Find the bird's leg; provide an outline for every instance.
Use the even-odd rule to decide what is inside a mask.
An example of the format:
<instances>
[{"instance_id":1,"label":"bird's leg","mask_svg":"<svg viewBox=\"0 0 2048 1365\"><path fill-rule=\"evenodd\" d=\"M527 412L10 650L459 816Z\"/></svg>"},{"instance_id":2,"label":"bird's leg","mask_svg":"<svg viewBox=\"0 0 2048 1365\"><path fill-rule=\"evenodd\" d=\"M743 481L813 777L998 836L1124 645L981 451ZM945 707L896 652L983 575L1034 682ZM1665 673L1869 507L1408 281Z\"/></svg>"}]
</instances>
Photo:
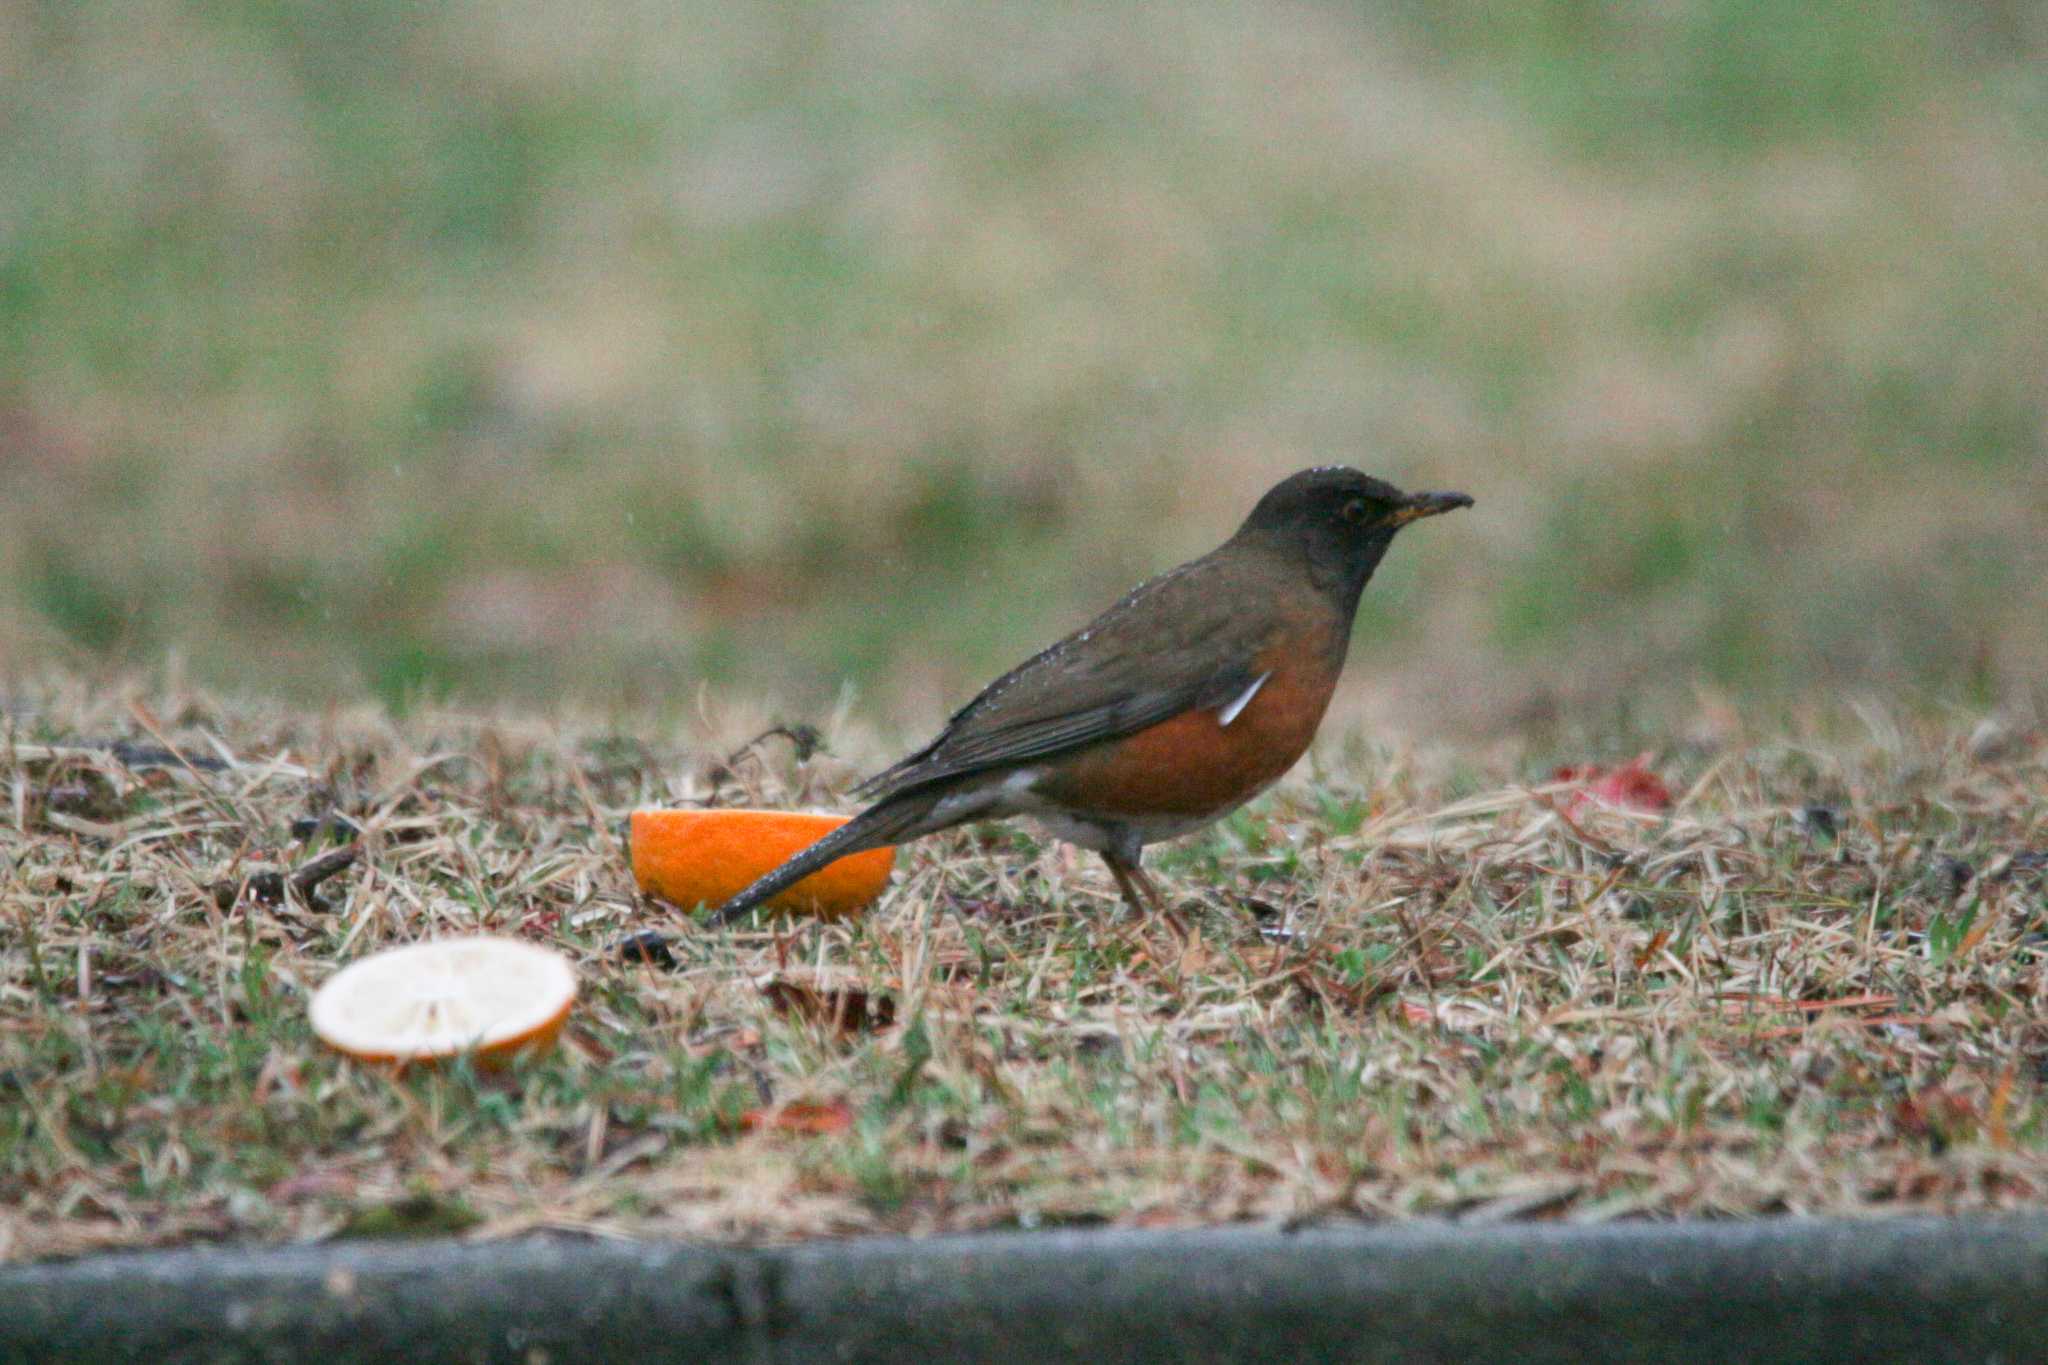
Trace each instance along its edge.
<instances>
[{"instance_id":1,"label":"bird's leg","mask_svg":"<svg viewBox=\"0 0 2048 1365\"><path fill-rule=\"evenodd\" d=\"M1118 886L1122 898L1133 911L1136 917L1135 922L1141 924L1148 909L1130 875L1126 866L1113 855L1105 851L1102 856ZM1127 950L1137 951L1136 933L1126 934L1119 928L1115 931Z\"/></svg>"},{"instance_id":2,"label":"bird's leg","mask_svg":"<svg viewBox=\"0 0 2048 1365\"><path fill-rule=\"evenodd\" d=\"M1126 904L1140 914L1150 913L1153 908L1140 891L1127 866L1112 853L1105 851L1102 856L1113 877Z\"/></svg>"},{"instance_id":3,"label":"bird's leg","mask_svg":"<svg viewBox=\"0 0 2048 1365\"><path fill-rule=\"evenodd\" d=\"M1141 914L1151 914L1165 921L1185 944L1191 934L1187 926L1169 906L1139 862L1105 850L1102 855L1127 904Z\"/></svg>"}]
</instances>

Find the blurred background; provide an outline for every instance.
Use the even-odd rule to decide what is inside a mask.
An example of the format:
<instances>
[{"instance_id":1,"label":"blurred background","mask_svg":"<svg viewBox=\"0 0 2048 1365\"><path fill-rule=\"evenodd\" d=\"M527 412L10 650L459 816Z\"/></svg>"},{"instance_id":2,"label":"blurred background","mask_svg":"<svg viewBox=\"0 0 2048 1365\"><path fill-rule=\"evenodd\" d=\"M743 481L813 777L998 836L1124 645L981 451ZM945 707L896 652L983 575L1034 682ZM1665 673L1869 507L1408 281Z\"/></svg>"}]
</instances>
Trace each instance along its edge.
<instances>
[{"instance_id":1,"label":"blurred background","mask_svg":"<svg viewBox=\"0 0 2048 1365\"><path fill-rule=\"evenodd\" d=\"M2038 688L2048 655L2048 9L2027 0L1532 0L1528 3L863 4L333 0L0 0L0 665L147 666L175 656L200 681L316 703L338 696L690 706L701 683L799 715L853 695L883 723L917 729L1138 580L1222 540L1271 481L1306 464L1348 462L1406 485L1469 490L1480 506L1405 536L1367 596L1346 706L1404 725L1479 734L1623 705L1864 692L1978 706Z\"/></svg>"}]
</instances>

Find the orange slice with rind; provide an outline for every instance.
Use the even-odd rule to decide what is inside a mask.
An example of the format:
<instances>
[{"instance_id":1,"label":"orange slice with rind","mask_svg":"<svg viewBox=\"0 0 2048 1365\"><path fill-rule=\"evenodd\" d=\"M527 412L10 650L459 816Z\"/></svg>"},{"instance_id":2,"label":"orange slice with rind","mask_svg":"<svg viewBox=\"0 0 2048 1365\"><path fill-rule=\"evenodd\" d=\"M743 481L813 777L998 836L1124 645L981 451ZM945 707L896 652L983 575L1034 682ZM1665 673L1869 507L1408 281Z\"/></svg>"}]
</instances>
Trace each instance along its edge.
<instances>
[{"instance_id":1,"label":"orange slice with rind","mask_svg":"<svg viewBox=\"0 0 2048 1365\"><path fill-rule=\"evenodd\" d=\"M523 1051L543 1049L553 1043L572 1006L577 982L569 961L555 951L519 939L481 936L431 940L383 951L354 962L328 979L311 998L310 1020L315 1033L328 1045L359 1060L396 1063L440 1060L468 1053L483 1064L498 1064Z\"/></svg>"},{"instance_id":2,"label":"orange slice with rind","mask_svg":"<svg viewBox=\"0 0 2048 1365\"><path fill-rule=\"evenodd\" d=\"M683 907L718 906L805 848L846 823L848 816L753 809L713 808L709 809L643 809L630 813L629 840L632 869L640 889ZM768 909L829 919L859 914L875 901L886 886L894 864L895 848L885 847L845 856L789 887L764 904Z\"/></svg>"}]
</instances>

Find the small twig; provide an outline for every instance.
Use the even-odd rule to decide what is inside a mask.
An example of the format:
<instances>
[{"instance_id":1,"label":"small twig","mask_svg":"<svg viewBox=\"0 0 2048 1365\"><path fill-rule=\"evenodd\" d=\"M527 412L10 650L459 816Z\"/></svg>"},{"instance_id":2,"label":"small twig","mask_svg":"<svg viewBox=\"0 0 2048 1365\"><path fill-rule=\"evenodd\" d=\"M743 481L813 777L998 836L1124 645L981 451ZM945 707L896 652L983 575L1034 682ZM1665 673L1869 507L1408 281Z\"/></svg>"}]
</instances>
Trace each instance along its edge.
<instances>
[{"instance_id":1,"label":"small twig","mask_svg":"<svg viewBox=\"0 0 2048 1365\"><path fill-rule=\"evenodd\" d=\"M361 854L361 843L353 841L303 864L291 877L291 885L300 896L310 901L311 893L324 881L352 865Z\"/></svg>"},{"instance_id":2,"label":"small twig","mask_svg":"<svg viewBox=\"0 0 2048 1365\"><path fill-rule=\"evenodd\" d=\"M245 896L266 904L279 904L285 900L288 889L309 906L314 905L313 892L320 884L355 863L363 850L360 841L353 841L307 862L288 874L272 871L259 872L238 883L229 881L218 882L214 888L216 903L223 909L228 909Z\"/></svg>"},{"instance_id":3,"label":"small twig","mask_svg":"<svg viewBox=\"0 0 2048 1365\"><path fill-rule=\"evenodd\" d=\"M702 803L708 807L719 805L723 786L737 777L737 764L744 758L751 756L758 758L758 747L769 739L779 737L788 739L792 745L794 757L798 763L808 762L823 746L823 737L812 725L799 723L794 725L777 724L762 732L735 749L721 761L712 765L706 774L712 788Z\"/></svg>"}]
</instances>

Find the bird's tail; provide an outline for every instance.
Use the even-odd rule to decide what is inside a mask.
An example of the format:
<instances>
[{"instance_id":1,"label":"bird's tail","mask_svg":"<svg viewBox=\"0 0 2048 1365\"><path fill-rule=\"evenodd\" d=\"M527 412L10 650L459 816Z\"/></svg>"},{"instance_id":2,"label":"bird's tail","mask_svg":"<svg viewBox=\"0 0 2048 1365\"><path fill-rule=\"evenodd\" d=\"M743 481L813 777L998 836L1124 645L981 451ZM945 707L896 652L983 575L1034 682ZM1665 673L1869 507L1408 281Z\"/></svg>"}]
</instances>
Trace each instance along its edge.
<instances>
[{"instance_id":1,"label":"bird's tail","mask_svg":"<svg viewBox=\"0 0 2048 1365\"><path fill-rule=\"evenodd\" d=\"M889 799L876 804L805 849L734 896L710 916L709 924L727 925L805 877L840 858L886 845L910 832L929 811L929 801Z\"/></svg>"}]
</instances>

